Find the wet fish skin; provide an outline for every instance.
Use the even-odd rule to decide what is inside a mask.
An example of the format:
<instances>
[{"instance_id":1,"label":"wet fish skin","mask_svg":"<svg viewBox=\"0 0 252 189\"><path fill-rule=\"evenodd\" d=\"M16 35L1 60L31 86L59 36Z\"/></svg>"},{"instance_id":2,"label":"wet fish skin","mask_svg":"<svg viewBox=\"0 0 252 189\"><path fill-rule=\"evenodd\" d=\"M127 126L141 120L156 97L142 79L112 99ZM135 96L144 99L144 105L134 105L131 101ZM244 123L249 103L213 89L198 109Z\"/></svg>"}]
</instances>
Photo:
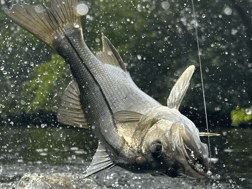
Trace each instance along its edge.
<instances>
[{"instance_id":1,"label":"wet fish skin","mask_svg":"<svg viewBox=\"0 0 252 189\"><path fill-rule=\"evenodd\" d=\"M81 30L74 28L66 30L69 32L64 36L61 35L54 40L54 47L59 54L63 57L70 66L70 70L74 77L80 91L80 102L82 106L83 112L85 112L85 117L92 130L97 137L104 143L112 149L109 150L113 153L120 150L121 143L119 143L121 139L118 136L115 129L111 110L101 90L100 85L94 77L93 74L87 66L89 62L96 64L101 64L95 56L90 51L86 45L81 37ZM109 130L110 132L105 133L104 129L105 130ZM111 143L115 144L113 146L109 145ZM104 135L108 136L105 140Z\"/></svg>"},{"instance_id":2,"label":"wet fish skin","mask_svg":"<svg viewBox=\"0 0 252 189\"><path fill-rule=\"evenodd\" d=\"M115 119L124 124L127 123L128 117L134 117L133 121L137 121L137 124L135 131L130 137L126 138L126 139L131 147L138 150L138 156L135 160L135 164L132 164L131 169L137 172L147 170L155 170L166 174L170 176L178 176L181 174L185 174L188 176L196 178L205 177L208 169L208 146L200 141L198 130L195 128L193 123L176 109L172 109L162 106L158 107L151 108L143 115L131 115L136 113L130 111L120 112L115 113ZM118 125L118 127L125 127L125 125ZM156 148L160 150L155 151L151 150ZM136 116L140 116L137 120Z\"/></svg>"},{"instance_id":3,"label":"wet fish skin","mask_svg":"<svg viewBox=\"0 0 252 189\"><path fill-rule=\"evenodd\" d=\"M79 99L80 108L87 124L100 141L100 144L88 171L87 176L106 168L116 164L133 171L159 171L170 176L177 176L180 174L185 174L191 177L204 177L208 167L208 155L206 146L200 141L198 130L192 122L184 116L177 110L187 90L194 68L193 66L189 67L184 73L175 85L167 102L168 107L163 106L139 89L132 80L129 74L125 69L121 58L113 46L107 38L103 37L104 50L96 56L92 53L84 42L80 20L80 16L76 14L77 0L65 0L63 4L61 0L51 0L51 8L38 13L34 7L26 4L22 6L18 5L13 6L11 10L6 12L13 20L26 29L35 34L59 53L65 60L69 66L79 92L75 98ZM76 102L72 99L66 99L66 102ZM73 107L69 106L65 109L70 109ZM113 55L114 59L109 58Z\"/></svg>"}]
</instances>

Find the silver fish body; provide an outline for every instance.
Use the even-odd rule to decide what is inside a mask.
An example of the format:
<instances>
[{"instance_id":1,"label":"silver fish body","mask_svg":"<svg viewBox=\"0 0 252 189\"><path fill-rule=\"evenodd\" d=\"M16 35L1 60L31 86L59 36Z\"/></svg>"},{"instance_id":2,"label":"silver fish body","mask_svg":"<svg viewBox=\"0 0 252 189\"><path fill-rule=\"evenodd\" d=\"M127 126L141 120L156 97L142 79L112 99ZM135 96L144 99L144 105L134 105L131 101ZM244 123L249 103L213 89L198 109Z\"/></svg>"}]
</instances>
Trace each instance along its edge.
<instances>
[{"instance_id":1,"label":"silver fish body","mask_svg":"<svg viewBox=\"0 0 252 189\"><path fill-rule=\"evenodd\" d=\"M118 153L122 146L121 142L122 138L120 138L116 130L116 124L113 117L114 113L123 110L127 110L144 112L146 109L157 106L161 106L158 102L141 91L132 80L129 73L120 68L120 67L102 63L89 49L84 42L82 38L81 32L79 29L73 28L72 33L68 33L67 37L61 36L57 37L54 41L54 47L57 51L66 61L70 66L70 70L74 77L80 91L80 100L84 113L89 125L97 137L104 143L108 143L114 150ZM102 40L107 40L104 36Z\"/></svg>"},{"instance_id":2,"label":"silver fish body","mask_svg":"<svg viewBox=\"0 0 252 189\"><path fill-rule=\"evenodd\" d=\"M197 178L205 177L208 169L208 155L207 146L200 141L198 130L192 122L178 111L181 102L188 88L194 70L194 66L190 66L182 75L173 88L167 102L167 106L163 106L155 100L146 94L137 87L126 70L123 62L119 54L109 40L103 35L103 50L96 55L91 52L84 41L82 31L80 19L81 15L76 14L77 7L79 4L77 0L64 0L64 4L59 0L51 0L51 8L43 9L41 8L39 12L37 7L25 4L21 5L14 5L11 10L6 11L7 15L13 19L18 24L36 35L53 48L63 57L69 66L74 79L67 88L62 98L62 106L59 110L59 120L63 123L79 127L90 128L100 141L97 151L87 172L87 176L114 165L118 165L130 170L138 172L154 172L158 171L171 176L185 175Z\"/></svg>"}]
</instances>

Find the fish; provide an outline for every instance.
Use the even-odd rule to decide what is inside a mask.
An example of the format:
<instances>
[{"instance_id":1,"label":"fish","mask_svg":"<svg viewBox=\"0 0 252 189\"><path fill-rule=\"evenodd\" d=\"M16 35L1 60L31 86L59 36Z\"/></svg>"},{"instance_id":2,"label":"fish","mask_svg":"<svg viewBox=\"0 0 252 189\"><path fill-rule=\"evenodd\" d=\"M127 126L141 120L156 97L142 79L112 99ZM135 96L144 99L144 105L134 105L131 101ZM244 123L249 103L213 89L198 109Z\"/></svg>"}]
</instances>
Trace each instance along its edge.
<instances>
[{"instance_id":1,"label":"fish","mask_svg":"<svg viewBox=\"0 0 252 189\"><path fill-rule=\"evenodd\" d=\"M126 68L125 63L116 49L106 36L102 35L103 50L94 54L85 43L81 21L81 17L87 14L90 7L86 3L75 0L50 0L50 7L35 5L30 5L25 3L13 5L11 9L5 9L5 13L16 23L42 40L63 57L71 72L73 79L66 89L62 97L62 101L58 111L58 118L59 122L76 127L90 129L99 141L98 147L90 165L86 171L86 177L113 166L119 166L132 172L140 173L163 174L171 177L184 176L197 179L206 178L209 167L208 146L200 141L200 132L192 121L179 112L179 108L188 88L195 69L194 65L189 66L182 74L173 87L167 100L167 106L162 105L137 87ZM208 132L201 134L211 136Z\"/></svg>"}]
</instances>

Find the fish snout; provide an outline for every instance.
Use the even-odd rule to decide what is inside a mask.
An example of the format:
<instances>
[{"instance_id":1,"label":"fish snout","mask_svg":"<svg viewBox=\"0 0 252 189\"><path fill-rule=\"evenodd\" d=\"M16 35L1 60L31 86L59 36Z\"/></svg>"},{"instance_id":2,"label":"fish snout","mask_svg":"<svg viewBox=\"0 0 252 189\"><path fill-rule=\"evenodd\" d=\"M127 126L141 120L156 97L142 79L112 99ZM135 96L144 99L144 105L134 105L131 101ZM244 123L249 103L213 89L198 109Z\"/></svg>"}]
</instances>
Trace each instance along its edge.
<instances>
[{"instance_id":1,"label":"fish snout","mask_svg":"<svg viewBox=\"0 0 252 189\"><path fill-rule=\"evenodd\" d=\"M171 141L170 145L172 149L173 152L174 150L174 158L176 163L179 168L178 170L178 174L185 175L195 178L205 177L209 167L208 164L208 152L207 145L206 145L200 141L199 137L197 136L193 133L187 130L183 124L173 124L170 131L170 137Z\"/></svg>"}]
</instances>

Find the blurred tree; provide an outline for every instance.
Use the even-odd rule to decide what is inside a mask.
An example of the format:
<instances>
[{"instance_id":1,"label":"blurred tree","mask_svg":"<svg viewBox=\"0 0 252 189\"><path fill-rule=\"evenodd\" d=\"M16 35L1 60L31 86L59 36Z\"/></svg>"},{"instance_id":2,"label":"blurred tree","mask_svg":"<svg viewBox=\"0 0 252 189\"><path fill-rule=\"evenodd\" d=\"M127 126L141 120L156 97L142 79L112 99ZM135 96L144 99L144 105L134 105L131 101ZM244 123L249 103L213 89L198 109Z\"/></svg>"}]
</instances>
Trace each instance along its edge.
<instances>
[{"instance_id":1,"label":"blurred tree","mask_svg":"<svg viewBox=\"0 0 252 189\"><path fill-rule=\"evenodd\" d=\"M191 1L179 0L174 1L156 0L148 0L144 1L136 0L127 1L115 0L103 0L99 1L92 1L89 14L83 19L84 37L89 47L95 52L101 50L101 33L105 34L119 51L123 57L124 61L128 63L128 69L137 85L147 93L164 104L174 83L186 67L192 64L196 65L196 70L191 87L181 107L182 111L186 109L188 115L192 114L198 117L203 117L203 102L202 98L196 41L194 26L195 21L192 12ZM225 0L221 1L195 1L195 6L205 87L206 93L207 108L210 113L217 112L227 116L237 106L250 106L252 93L250 76L252 71L251 52L251 10L252 6L249 0ZM61 93L69 81L69 77L63 68L63 63L55 64L55 60L49 61L52 56L52 50L39 40L10 21L0 9L0 26L1 30L0 41L0 77L2 89L0 93L0 110L2 115L26 111L34 112L41 108L51 112L57 107ZM44 84L48 79L42 75L46 72L57 73L54 77L49 79L50 84ZM6 0L4 6L10 6L12 1ZM45 78L40 82L35 82L41 76ZM49 66L53 69L45 71ZM42 1L29 1L37 3ZM56 67L60 64L62 69ZM34 65L38 65L34 70ZM40 99L37 94L41 94ZM37 64L41 62L47 63Z\"/></svg>"},{"instance_id":2,"label":"blurred tree","mask_svg":"<svg viewBox=\"0 0 252 189\"><path fill-rule=\"evenodd\" d=\"M40 43L38 39L28 32L22 29L10 20L4 13L4 9L11 6L12 2L7 0L5 1L1 1L0 12L0 31L1 29L0 38L0 81L1 85L0 96L0 112L1 116L3 116L14 113L21 113L19 104L21 100L21 90L20 86L29 76L29 74L33 72L33 66L43 61L49 61L52 56L48 53L51 51L44 43Z\"/></svg>"}]
</instances>

